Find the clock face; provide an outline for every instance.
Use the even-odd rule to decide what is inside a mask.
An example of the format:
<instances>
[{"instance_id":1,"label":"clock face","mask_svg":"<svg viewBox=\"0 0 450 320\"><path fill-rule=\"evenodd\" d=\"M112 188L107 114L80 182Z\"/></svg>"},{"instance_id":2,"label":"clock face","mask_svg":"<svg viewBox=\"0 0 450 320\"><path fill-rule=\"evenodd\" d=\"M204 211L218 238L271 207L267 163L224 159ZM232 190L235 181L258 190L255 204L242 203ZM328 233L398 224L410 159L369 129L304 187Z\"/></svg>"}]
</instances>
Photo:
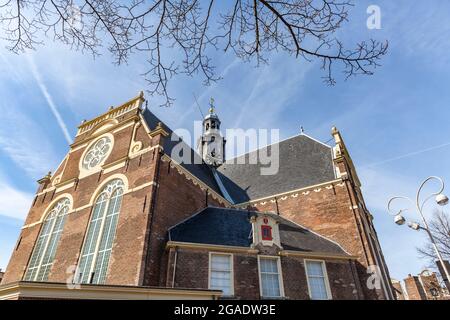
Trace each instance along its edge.
<instances>
[{"instance_id":1,"label":"clock face","mask_svg":"<svg viewBox=\"0 0 450 320\"><path fill-rule=\"evenodd\" d=\"M214 137L214 138L207 142L206 149L206 154L205 158L206 162L212 165L217 165L222 164L223 161L222 156L222 146L220 140L221 139L217 139Z\"/></svg>"},{"instance_id":2,"label":"clock face","mask_svg":"<svg viewBox=\"0 0 450 320\"><path fill-rule=\"evenodd\" d=\"M96 167L102 163L102 162L108 155L112 145L110 137L104 137L95 142L87 152L83 160L82 167L85 169L89 170Z\"/></svg>"}]
</instances>

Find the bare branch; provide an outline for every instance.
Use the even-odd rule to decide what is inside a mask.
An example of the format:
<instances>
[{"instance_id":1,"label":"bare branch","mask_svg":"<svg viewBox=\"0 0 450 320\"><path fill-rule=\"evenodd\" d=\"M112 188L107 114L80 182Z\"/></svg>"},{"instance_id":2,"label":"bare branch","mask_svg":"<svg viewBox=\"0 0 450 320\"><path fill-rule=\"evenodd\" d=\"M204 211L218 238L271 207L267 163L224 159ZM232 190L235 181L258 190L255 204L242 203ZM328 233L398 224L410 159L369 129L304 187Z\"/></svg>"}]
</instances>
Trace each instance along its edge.
<instances>
[{"instance_id":1,"label":"bare branch","mask_svg":"<svg viewBox=\"0 0 450 320\"><path fill-rule=\"evenodd\" d=\"M214 6L214 0L134 0L127 2L116 0L6 0L0 1L0 27L4 31L0 37L7 42L7 49L17 53L36 48L47 35L75 49L97 56L105 44L117 64L126 63L132 54L142 52L147 58L149 68L143 72L149 86L148 91L152 94L162 95L165 99L164 105L170 105L173 100L170 96L169 82L175 75L182 74L193 76L200 73L206 85L219 80L212 62L211 53L219 49L231 51L245 62L267 63L272 52L283 51L307 62L319 61L324 72L324 81L330 85L336 82L334 75L336 68L340 68L346 78L357 75L371 75L387 51L388 44L374 40L364 41L356 45L355 49L347 49L333 35L348 18L348 8L353 4L348 0L282 0L278 1L264 0L240 0L221 2L220 10Z\"/></svg>"}]
</instances>

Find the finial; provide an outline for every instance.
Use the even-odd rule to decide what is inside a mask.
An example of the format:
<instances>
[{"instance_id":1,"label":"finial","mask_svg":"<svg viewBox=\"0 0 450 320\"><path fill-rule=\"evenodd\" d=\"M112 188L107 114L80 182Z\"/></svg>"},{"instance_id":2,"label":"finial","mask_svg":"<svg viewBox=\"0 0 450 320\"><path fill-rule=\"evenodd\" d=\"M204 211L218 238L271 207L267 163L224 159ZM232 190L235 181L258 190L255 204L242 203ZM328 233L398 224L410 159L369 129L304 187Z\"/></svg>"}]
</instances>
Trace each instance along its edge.
<instances>
[{"instance_id":1,"label":"finial","mask_svg":"<svg viewBox=\"0 0 450 320\"><path fill-rule=\"evenodd\" d=\"M110 106L109 109L110 110L114 109L114 106Z\"/></svg>"},{"instance_id":2,"label":"finial","mask_svg":"<svg viewBox=\"0 0 450 320\"><path fill-rule=\"evenodd\" d=\"M139 97L142 98L144 97L144 91L140 91L139 93Z\"/></svg>"},{"instance_id":3,"label":"finial","mask_svg":"<svg viewBox=\"0 0 450 320\"><path fill-rule=\"evenodd\" d=\"M304 129L302 125L300 128L300 133L303 134L304 133Z\"/></svg>"},{"instance_id":4,"label":"finial","mask_svg":"<svg viewBox=\"0 0 450 320\"><path fill-rule=\"evenodd\" d=\"M210 107L209 112L210 114L214 113L214 108L215 110L214 103L214 98L211 97L210 100Z\"/></svg>"},{"instance_id":5,"label":"finial","mask_svg":"<svg viewBox=\"0 0 450 320\"><path fill-rule=\"evenodd\" d=\"M51 172L50 170L46 176L47 178L51 178Z\"/></svg>"},{"instance_id":6,"label":"finial","mask_svg":"<svg viewBox=\"0 0 450 320\"><path fill-rule=\"evenodd\" d=\"M334 134L338 133L339 132L337 128L334 126L331 128L331 133Z\"/></svg>"}]
</instances>

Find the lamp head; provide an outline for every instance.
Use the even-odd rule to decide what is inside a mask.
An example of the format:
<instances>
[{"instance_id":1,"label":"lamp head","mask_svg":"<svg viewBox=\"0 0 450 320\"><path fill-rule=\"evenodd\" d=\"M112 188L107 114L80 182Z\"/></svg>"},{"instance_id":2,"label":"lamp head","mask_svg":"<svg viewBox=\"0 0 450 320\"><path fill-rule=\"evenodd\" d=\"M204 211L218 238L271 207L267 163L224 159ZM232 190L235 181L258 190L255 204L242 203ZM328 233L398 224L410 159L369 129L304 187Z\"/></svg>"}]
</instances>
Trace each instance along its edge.
<instances>
[{"instance_id":1,"label":"lamp head","mask_svg":"<svg viewBox=\"0 0 450 320\"><path fill-rule=\"evenodd\" d=\"M402 225L404 224L406 220L405 219L401 214L402 213L398 213L394 218L394 222L398 225Z\"/></svg>"},{"instance_id":2,"label":"lamp head","mask_svg":"<svg viewBox=\"0 0 450 320\"><path fill-rule=\"evenodd\" d=\"M441 206L443 206L447 204L448 204L449 200L447 196L443 194L438 194L435 199L437 204Z\"/></svg>"},{"instance_id":3,"label":"lamp head","mask_svg":"<svg viewBox=\"0 0 450 320\"><path fill-rule=\"evenodd\" d=\"M410 222L408 223L408 227L409 227L414 230L419 230L420 228L420 224L416 222Z\"/></svg>"}]
</instances>

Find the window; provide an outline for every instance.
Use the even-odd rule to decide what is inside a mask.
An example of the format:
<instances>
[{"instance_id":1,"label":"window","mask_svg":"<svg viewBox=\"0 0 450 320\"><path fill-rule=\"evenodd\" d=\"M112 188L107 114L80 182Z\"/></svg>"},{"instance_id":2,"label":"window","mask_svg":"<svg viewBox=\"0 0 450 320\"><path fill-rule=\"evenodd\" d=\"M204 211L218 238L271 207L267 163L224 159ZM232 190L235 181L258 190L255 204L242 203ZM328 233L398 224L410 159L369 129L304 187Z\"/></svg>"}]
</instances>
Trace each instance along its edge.
<instances>
[{"instance_id":1,"label":"window","mask_svg":"<svg viewBox=\"0 0 450 320\"><path fill-rule=\"evenodd\" d=\"M224 296L231 296L234 294L233 281L233 265L232 267L233 256L230 254L210 254L210 265L209 284L209 288L215 290L222 290Z\"/></svg>"},{"instance_id":2,"label":"window","mask_svg":"<svg viewBox=\"0 0 450 320\"><path fill-rule=\"evenodd\" d=\"M331 299L331 294L329 288L328 280L326 274L325 265L323 261L314 261L309 260L305 261L307 277L310 296L311 299L316 300L324 300Z\"/></svg>"},{"instance_id":3,"label":"window","mask_svg":"<svg viewBox=\"0 0 450 320\"><path fill-rule=\"evenodd\" d=\"M98 166L104 161L111 149L112 145L111 139L108 137L102 137L95 143L90 148L85 155L83 159L82 166L84 169L89 170Z\"/></svg>"},{"instance_id":4,"label":"window","mask_svg":"<svg viewBox=\"0 0 450 320\"><path fill-rule=\"evenodd\" d=\"M259 267L260 279L261 293L262 297L269 298L283 297L282 281L280 269L281 269L279 261L279 258L267 257L259 257Z\"/></svg>"},{"instance_id":5,"label":"window","mask_svg":"<svg viewBox=\"0 0 450 320\"><path fill-rule=\"evenodd\" d=\"M272 229L271 227L267 225L263 225L262 227L261 225L262 240L272 241Z\"/></svg>"},{"instance_id":6,"label":"window","mask_svg":"<svg viewBox=\"0 0 450 320\"><path fill-rule=\"evenodd\" d=\"M26 272L24 278L25 281L47 281L49 273L53 263L59 239L61 235L66 217L69 210L70 200L65 197L57 202L50 212L48 213L42 226L38 237Z\"/></svg>"},{"instance_id":7,"label":"window","mask_svg":"<svg viewBox=\"0 0 450 320\"><path fill-rule=\"evenodd\" d=\"M107 184L96 200L84 243L80 260L77 271L77 283L87 283L100 284L104 283L106 279L106 275L110 257L122 200L124 184L121 180L117 179Z\"/></svg>"}]
</instances>

